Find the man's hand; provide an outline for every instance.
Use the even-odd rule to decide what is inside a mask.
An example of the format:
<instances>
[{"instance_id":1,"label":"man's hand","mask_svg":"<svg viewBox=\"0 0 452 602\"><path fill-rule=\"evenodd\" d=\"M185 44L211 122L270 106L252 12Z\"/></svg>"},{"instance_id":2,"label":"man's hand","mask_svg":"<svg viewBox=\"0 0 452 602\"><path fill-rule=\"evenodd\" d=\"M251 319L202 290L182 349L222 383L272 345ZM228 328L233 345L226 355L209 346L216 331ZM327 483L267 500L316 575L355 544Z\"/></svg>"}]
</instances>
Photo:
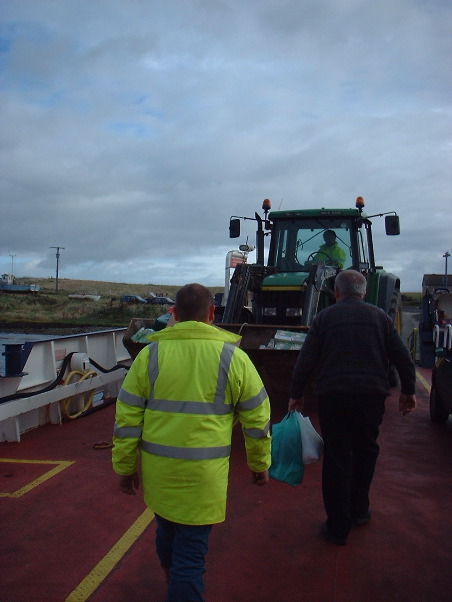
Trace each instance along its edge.
<instances>
[{"instance_id":1,"label":"man's hand","mask_svg":"<svg viewBox=\"0 0 452 602\"><path fill-rule=\"evenodd\" d=\"M301 397L296 399L292 398L289 399L288 410L288 412L291 412L297 410L301 412L303 408L304 402L304 397Z\"/></svg>"},{"instance_id":2,"label":"man's hand","mask_svg":"<svg viewBox=\"0 0 452 602\"><path fill-rule=\"evenodd\" d=\"M409 395L401 393L399 399L399 411L402 412L402 415L405 415L412 411L416 406L416 399L415 395Z\"/></svg>"},{"instance_id":3,"label":"man's hand","mask_svg":"<svg viewBox=\"0 0 452 602\"><path fill-rule=\"evenodd\" d=\"M131 475L121 475L119 479L119 487L121 491L129 495L136 495L136 490L138 489L140 482L139 476L136 472Z\"/></svg>"},{"instance_id":4,"label":"man's hand","mask_svg":"<svg viewBox=\"0 0 452 602\"><path fill-rule=\"evenodd\" d=\"M269 477L268 470L261 472L252 472L252 482L260 486L266 485L269 481Z\"/></svg>"}]
</instances>

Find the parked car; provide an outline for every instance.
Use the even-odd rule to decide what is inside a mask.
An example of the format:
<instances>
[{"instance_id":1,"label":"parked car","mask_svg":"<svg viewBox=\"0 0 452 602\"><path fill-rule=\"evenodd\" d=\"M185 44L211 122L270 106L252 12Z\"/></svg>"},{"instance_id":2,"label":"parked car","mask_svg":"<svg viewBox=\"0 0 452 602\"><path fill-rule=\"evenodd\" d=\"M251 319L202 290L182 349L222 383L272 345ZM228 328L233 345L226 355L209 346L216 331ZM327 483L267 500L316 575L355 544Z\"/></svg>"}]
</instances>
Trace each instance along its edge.
<instances>
[{"instance_id":1,"label":"parked car","mask_svg":"<svg viewBox=\"0 0 452 602\"><path fill-rule=\"evenodd\" d=\"M166 296L155 296L151 298L149 298L145 301L149 304L166 305L174 305L176 302L172 299Z\"/></svg>"},{"instance_id":2,"label":"parked car","mask_svg":"<svg viewBox=\"0 0 452 602\"><path fill-rule=\"evenodd\" d=\"M146 300L142 297L138 295L122 295L120 299L121 303L134 304L145 304Z\"/></svg>"}]
</instances>

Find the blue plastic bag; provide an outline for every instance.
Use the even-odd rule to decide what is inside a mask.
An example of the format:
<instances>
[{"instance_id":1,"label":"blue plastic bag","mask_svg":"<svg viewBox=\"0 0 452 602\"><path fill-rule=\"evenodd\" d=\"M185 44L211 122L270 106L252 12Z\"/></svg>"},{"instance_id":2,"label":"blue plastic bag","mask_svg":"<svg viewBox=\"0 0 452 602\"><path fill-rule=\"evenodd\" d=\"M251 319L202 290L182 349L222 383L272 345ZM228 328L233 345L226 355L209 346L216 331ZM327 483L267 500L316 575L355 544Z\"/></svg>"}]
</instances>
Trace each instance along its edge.
<instances>
[{"instance_id":1,"label":"blue plastic bag","mask_svg":"<svg viewBox=\"0 0 452 602\"><path fill-rule=\"evenodd\" d=\"M304 466L302 456L301 434L299 420L294 412L288 412L280 423L277 423L272 426L272 449L271 454L272 462L269 471L269 476L274 479L285 482L293 486L301 484L304 473Z\"/></svg>"}]
</instances>

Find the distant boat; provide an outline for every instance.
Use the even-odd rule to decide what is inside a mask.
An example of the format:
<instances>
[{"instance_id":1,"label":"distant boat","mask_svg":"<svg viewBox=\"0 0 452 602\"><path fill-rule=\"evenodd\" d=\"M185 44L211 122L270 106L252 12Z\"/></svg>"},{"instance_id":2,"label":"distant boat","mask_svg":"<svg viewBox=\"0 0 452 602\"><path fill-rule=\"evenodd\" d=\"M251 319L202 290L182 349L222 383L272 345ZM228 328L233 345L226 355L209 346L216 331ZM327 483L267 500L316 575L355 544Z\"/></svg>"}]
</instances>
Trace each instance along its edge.
<instances>
[{"instance_id":1,"label":"distant boat","mask_svg":"<svg viewBox=\"0 0 452 602\"><path fill-rule=\"evenodd\" d=\"M0 291L6 292L17 293L36 293L40 291L40 286L36 284L14 284L14 276L10 274L3 274L0 284Z\"/></svg>"},{"instance_id":2,"label":"distant boat","mask_svg":"<svg viewBox=\"0 0 452 602\"><path fill-rule=\"evenodd\" d=\"M72 293L74 294L69 294L68 297L72 299L87 300L98 301L101 299L101 295L88 294L84 293Z\"/></svg>"}]
</instances>

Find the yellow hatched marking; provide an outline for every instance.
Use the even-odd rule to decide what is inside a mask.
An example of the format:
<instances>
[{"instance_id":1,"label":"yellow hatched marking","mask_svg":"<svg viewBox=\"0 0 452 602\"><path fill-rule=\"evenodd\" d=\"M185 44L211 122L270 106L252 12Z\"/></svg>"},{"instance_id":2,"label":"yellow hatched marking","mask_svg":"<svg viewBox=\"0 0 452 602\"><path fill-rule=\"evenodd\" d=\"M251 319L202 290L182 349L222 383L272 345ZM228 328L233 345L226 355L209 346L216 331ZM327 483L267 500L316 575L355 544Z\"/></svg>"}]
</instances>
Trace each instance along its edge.
<instances>
[{"instance_id":1,"label":"yellow hatched marking","mask_svg":"<svg viewBox=\"0 0 452 602\"><path fill-rule=\"evenodd\" d=\"M86 601L113 569L132 545L141 535L154 518L152 511L147 508L138 518L110 550L74 590L70 593L65 602L82 602Z\"/></svg>"},{"instance_id":2,"label":"yellow hatched marking","mask_svg":"<svg viewBox=\"0 0 452 602\"><path fill-rule=\"evenodd\" d=\"M56 465L55 467L40 476L21 488L13 492L0 492L0 497L4 497L19 498L40 484L51 478L74 463L74 461L55 461L41 460L13 459L0 458L0 462L7 463L40 464L45 464Z\"/></svg>"},{"instance_id":3,"label":"yellow hatched marking","mask_svg":"<svg viewBox=\"0 0 452 602\"><path fill-rule=\"evenodd\" d=\"M427 391L429 394L431 390L431 386L425 378L420 373L416 371L416 376L417 378Z\"/></svg>"}]
</instances>

